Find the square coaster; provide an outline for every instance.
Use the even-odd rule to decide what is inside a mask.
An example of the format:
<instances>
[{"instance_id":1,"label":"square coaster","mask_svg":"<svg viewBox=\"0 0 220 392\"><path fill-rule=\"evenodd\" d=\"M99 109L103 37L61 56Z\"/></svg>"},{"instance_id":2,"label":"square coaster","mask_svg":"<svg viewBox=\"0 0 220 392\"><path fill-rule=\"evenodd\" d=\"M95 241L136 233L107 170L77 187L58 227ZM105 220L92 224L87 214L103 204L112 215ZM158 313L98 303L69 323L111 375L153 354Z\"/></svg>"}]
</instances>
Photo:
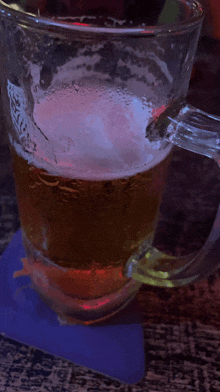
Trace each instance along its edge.
<instances>
[{"instance_id":1,"label":"square coaster","mask_svg":"<svg viewBox=\"0 0 220 392\"><path fill-rule=\"evenodd\" d=\"M23 265L21 260L25 255L22 241L20 229L15 235L11 242L2 255L0 263L0 333L4 333L9 337L47 352L87 367L122 381L130 384L138 382L144 376L145 363L143 332L139 315L130 307L104 324L93 326L67 325L60 325L56 313L44 303L38 295L31 287L31 282L28 276L13 277L14 272L21 269Z\"/></svg>"}]
</instances>

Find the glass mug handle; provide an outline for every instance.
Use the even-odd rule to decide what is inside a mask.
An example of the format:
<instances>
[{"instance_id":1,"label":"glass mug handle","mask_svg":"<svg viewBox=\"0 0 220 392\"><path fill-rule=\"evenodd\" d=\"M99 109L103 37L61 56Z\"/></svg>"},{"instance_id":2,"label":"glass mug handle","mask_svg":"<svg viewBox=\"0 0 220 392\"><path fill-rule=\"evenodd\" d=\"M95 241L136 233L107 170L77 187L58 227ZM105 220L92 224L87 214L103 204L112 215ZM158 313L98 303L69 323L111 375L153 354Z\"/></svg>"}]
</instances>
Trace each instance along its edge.
<instances>
[{"instance_id":1,"label":"glass mug handle","mask_svg":"<svg viewBox=\"0 0 220 392\"><path fill-rule=\"evenodd\" d=\"M136 280L147 284L166 287L176 287L195 282L206 277L216 270L220 264L220 206L219 206L213 226L205 245L195 254L179 257L169 256L152 246L150 239L146 240L139 249L137 253L132 255L126 264L125 271L126 276L131 277ZM162 138L181 148L212 158L220 165L220 117L210 115L192 106L187 104L182 100L170 106L155 120L146 128L146 137L151 141L155 141Z\"/></svg>"}]
</instances>

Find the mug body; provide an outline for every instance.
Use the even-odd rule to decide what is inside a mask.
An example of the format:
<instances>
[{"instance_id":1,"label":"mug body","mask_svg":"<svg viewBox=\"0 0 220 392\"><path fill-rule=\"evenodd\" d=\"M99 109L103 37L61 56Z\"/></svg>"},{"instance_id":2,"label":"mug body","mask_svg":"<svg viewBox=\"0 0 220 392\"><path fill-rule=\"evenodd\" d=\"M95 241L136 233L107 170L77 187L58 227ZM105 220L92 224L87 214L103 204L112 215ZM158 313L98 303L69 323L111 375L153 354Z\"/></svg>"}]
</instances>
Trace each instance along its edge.
<instances>
[{"instance_id":1,"label":"mug body","mask_svg":"<svg viewBox=\"0 0 220 392\"><path fill-rule=\"evenodd\" d=\"M81 323L88 324L105 319L127 305L139 289L141 283L125 276L124 271L126 263L148 238L152 238L173 146L165 140L146 137L146 127L174 102L181 100L186 96L195 52L202 22L202 12L199 4L193 1L176 1L177 13L174 21L169 19L169 13L162 13L154 28L138 22L133 25L119 20L113 24L108 17L104 22L93 16L47 18L13 9L0 2L0 17L3 66L2 91L13 163L19 209L26 257L23 261L23 270L15 273L16 277L26 273L31 277L34 288L55 311L63 323Z\"/></svg>"}]
</instances>

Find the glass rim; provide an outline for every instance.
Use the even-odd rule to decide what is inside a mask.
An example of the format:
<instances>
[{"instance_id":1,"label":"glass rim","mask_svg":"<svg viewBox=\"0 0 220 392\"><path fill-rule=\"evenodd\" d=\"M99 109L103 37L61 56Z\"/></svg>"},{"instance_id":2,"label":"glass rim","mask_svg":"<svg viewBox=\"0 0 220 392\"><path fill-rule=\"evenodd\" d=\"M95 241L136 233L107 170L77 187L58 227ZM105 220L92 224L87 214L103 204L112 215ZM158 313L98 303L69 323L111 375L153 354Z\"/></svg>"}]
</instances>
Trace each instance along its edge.
<instances>
[{"instance_id":1,"label":"glass rim","mask_svg":"<svg viewBox=\"0 0 220 392\"><path fill-rule=\"evenodd\" d=\"M67 17L43 17L16 9L12 7L0 0L0 14L10 19L15 19L16 23L24 26L33 28L36 30L53 32L58 34L62 31L65 35L65 31L78 34L87 34L119 36L146 36L167 35L184 32L200 24L204 17L204 12L200 3L196 0L191 0L192 8L190 9L194 10L194 14L190 18L174 23L151 26L135 27L102 27L94 26L77 22L70 22L75 18Z\"/></svg>"}]
</instances>

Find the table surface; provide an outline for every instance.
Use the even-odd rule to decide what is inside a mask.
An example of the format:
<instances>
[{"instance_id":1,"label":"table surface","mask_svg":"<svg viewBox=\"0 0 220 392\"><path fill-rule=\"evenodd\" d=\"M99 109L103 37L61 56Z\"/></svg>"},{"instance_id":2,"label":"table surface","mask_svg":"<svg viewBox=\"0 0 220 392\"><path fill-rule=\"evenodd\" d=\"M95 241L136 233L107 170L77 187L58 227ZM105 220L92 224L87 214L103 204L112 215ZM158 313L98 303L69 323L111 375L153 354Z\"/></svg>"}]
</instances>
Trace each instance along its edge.
<instances>
[{"instance_id":1,"label":"table surface","mask_svg":"<svg viewBox=\"0 0 220 392\"><path fill-rule=\"evenodd\" d=\"M220 287L219 272L198 283L180 288L171 289L143 286L140 291L133 305L138 309L142 317L145 343L146 369L144 378L134 385L130 386L77 365L58 357L53 356L31 347L23 345L0 334L0 392L47 391L106 391L134 392L138 391L161 392L177 392L181 391L202 392L220 392ZM186 253L199 249L206 239L211 228L220 199L220 173L215 161L175 148L168 178L166 196L161 209L161 222L157 240L163 245L164 232L169 239L169 249L175 252ZM188 95L188 102L215 115L220 115L220 42L204 36L200 41ZM4 120L0 109L0 255L20 227L9 151L4 129Z\"/></svg>"}]
</instances>

